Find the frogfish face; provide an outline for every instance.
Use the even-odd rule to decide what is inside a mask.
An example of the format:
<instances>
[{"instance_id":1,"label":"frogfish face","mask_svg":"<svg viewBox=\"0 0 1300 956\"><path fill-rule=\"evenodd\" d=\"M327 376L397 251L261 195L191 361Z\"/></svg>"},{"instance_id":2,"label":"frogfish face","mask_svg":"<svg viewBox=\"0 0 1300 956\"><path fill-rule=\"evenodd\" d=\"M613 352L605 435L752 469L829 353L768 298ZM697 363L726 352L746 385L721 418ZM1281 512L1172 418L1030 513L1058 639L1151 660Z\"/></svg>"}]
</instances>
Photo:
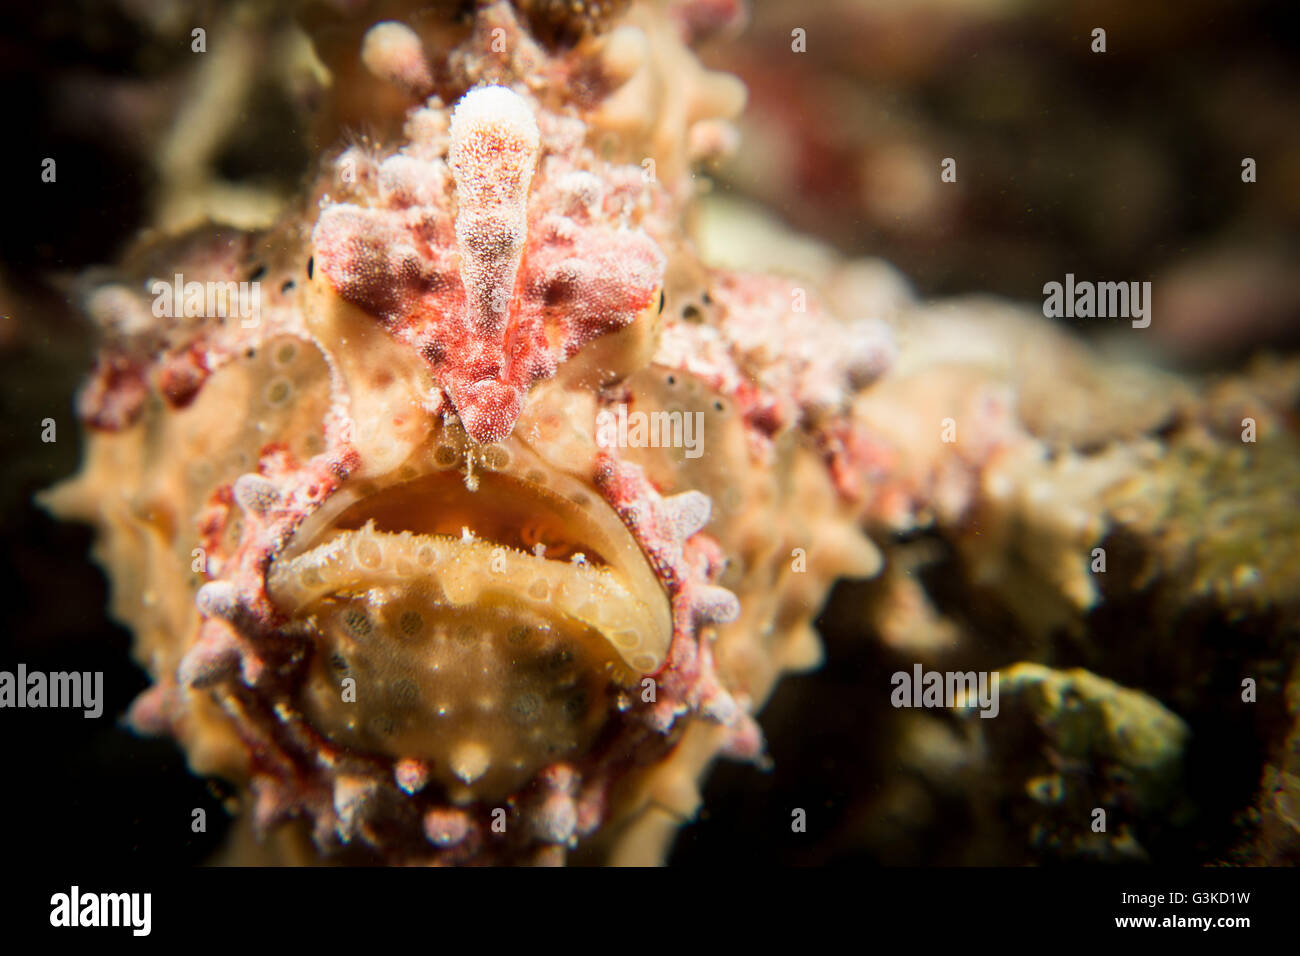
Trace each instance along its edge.
<instances>
[{"instance_id":1,"label":"frogfish face","mask_svg":"<svg viewBox=\"0 0 1300 956\"><path fill-rule=\"evenodd\" d=\"M222 776L239 786L243 822L277 861L357 860L392 863L559 862L580 845L609 860L654 861L698 804L697 781L717 754L762 761L763 737L753 716L781 673L818 662L811 621L836 576L874 574L880 556L858 529L842 463L846 396L889 349L878 333L849 332L821 311L791 313L787 288L754 278L709 273L682 238L682 195L596 153L577 114L548 107L519 85L471 87L450 110L436 96L408 111L403 144L385 155L355 145L325 163L314 204L264 233L203 231L133 253L87 304L106 332L95 371L79 399L89 436L82 472L43 496L54 513L97 525L97 556L113 577L112 613L135 631L134 654L155 681L128 714L136 730L176 737L196 772ZM161 276L212 284L255 278L266 291L255 315L240 317L152 307L140 291ZM603 442L597 421L617 415L699 419L706 454L671 442ZM704 286L716 297L703 321L679 304Z\"/></svg>"}]
</instances>

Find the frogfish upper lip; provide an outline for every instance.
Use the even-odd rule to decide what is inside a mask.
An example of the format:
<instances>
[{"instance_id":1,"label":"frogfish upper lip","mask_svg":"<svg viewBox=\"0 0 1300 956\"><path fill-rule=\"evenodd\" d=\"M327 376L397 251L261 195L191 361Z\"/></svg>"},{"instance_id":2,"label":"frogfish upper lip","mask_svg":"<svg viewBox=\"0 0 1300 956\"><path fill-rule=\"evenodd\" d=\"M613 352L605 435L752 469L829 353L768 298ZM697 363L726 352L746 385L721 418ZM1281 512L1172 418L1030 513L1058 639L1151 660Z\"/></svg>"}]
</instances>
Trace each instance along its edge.
<instances>
[{"instance_id":1,"label":"frogfish upper lip","mask_svg":"<svg viewBox=\"0 0 1300 956\"><path fill-rule=\"evenodd\" d=\"M429 449L422 468L407 466L387 477L345 487L301 525L267 570L267 592L279 610L310 633L315 647L298 703L315 728L338 743L366 752L425 760L456 802L495 798L513 791L549 762L585 752L618 707L620 689L663 667L674 631L669 599L639 546L613 509L585 483L550 466L517 438L474 452L482 470L472 491L458 470L460 455L448 444ZM352 677L352 697L341 691Z\"/></svg>"}]
</instances>

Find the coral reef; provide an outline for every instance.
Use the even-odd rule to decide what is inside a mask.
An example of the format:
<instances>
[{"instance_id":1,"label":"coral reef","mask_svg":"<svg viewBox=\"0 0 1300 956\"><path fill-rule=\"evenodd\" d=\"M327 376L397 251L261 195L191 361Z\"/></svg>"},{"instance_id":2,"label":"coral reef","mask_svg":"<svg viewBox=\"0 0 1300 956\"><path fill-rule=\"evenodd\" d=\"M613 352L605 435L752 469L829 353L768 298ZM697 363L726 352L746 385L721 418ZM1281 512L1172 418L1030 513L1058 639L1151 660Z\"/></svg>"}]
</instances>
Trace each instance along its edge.
<instances>
[{"instance_id":1,"label":"coral reef","mask_svg":"<svg viewBox=\"0 0 1300 956\"><path fill-rule=\"evenodd\" d=\"M1149 819L1168 812L1180 794L1182 753L1189 731L1182 721L1145 694L1123 688L1081 669L1061 673L1035 664L1018 664L1002 672L1003 706L1010 707L1010 720L996 723L989 733L992 762L1004 766L1029 766L1049 755L1043 774L1022 781L1025 799L1014 801L1029 818L1017 822L1028 834L1030 845L1045 858L1094 858L1116 862L1144 855L1127 822L1132 819ZM1098 827L1080 828L1073 819L1091 815ZM1032 818L1039 804L1053 808L1042 820ZM1104 826L1106 812L1119 817L1119 825ZM1018 747L1032 754L1027 761L1011 755ZM1025 741L1026 732L1041 739ZM1018 707L1028 711L1025 716L1016 715Z\"/></svg>"}]
</instances>

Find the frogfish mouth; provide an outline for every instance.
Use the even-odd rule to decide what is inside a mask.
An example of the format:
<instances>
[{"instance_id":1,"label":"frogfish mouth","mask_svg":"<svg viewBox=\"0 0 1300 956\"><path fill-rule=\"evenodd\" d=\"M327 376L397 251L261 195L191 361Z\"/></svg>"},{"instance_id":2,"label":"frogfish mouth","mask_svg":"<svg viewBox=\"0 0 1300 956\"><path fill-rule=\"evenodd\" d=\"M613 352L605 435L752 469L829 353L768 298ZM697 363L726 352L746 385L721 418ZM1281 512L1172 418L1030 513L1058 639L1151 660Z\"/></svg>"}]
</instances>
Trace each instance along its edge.
<instances>
[{"instance_id":1,"label":"frogfish mouth","mask_svg":"<svg viewBox=\"0 0 1300 956\"><path fill-rule=\"evenodd\" d=\"M662 668L673 634L668 598L635 540L611 507L589 487L550 468L520 441L512 438L489 447L472 491L458 469L464 457L454 442L439 443L428 458L433 470L416 477L394 475L359 489L345 488L303 523L270 567L266 580L272 601L291 621L309 624L317 642L300 703L312 724L340 745L425 761L432 777L458 799L500 799L520 787L548 764L587 750L620 698L638 691L639 679ZM340 694L340 682L350 676L360 696Z\"/></svg>"}]
</instances>

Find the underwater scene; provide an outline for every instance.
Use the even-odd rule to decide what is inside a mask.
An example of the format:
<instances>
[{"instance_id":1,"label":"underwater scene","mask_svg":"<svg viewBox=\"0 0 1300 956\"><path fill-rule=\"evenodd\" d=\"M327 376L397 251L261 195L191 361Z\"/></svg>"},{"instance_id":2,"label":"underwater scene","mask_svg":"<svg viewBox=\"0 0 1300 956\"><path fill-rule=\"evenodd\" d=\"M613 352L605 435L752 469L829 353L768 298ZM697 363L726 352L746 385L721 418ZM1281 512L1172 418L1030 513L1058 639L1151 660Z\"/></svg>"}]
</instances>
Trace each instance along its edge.
<instances>
[{"instance_id":1,"label":"underwater scene","mask_svg":"<svg viewBox=\"0 0 1300 956\"><path fill-rule=\"evenodd\" d=\"M1289 866L1300 860L1300 72L1281 2L1081 0L53 0L0 11L16 135L3 150L13 193L0 256L0 580L0 739L28 787L5 788L14 858L131 862L163 870L215 865L780 867Z\"/></svg>"}]
</instances>

